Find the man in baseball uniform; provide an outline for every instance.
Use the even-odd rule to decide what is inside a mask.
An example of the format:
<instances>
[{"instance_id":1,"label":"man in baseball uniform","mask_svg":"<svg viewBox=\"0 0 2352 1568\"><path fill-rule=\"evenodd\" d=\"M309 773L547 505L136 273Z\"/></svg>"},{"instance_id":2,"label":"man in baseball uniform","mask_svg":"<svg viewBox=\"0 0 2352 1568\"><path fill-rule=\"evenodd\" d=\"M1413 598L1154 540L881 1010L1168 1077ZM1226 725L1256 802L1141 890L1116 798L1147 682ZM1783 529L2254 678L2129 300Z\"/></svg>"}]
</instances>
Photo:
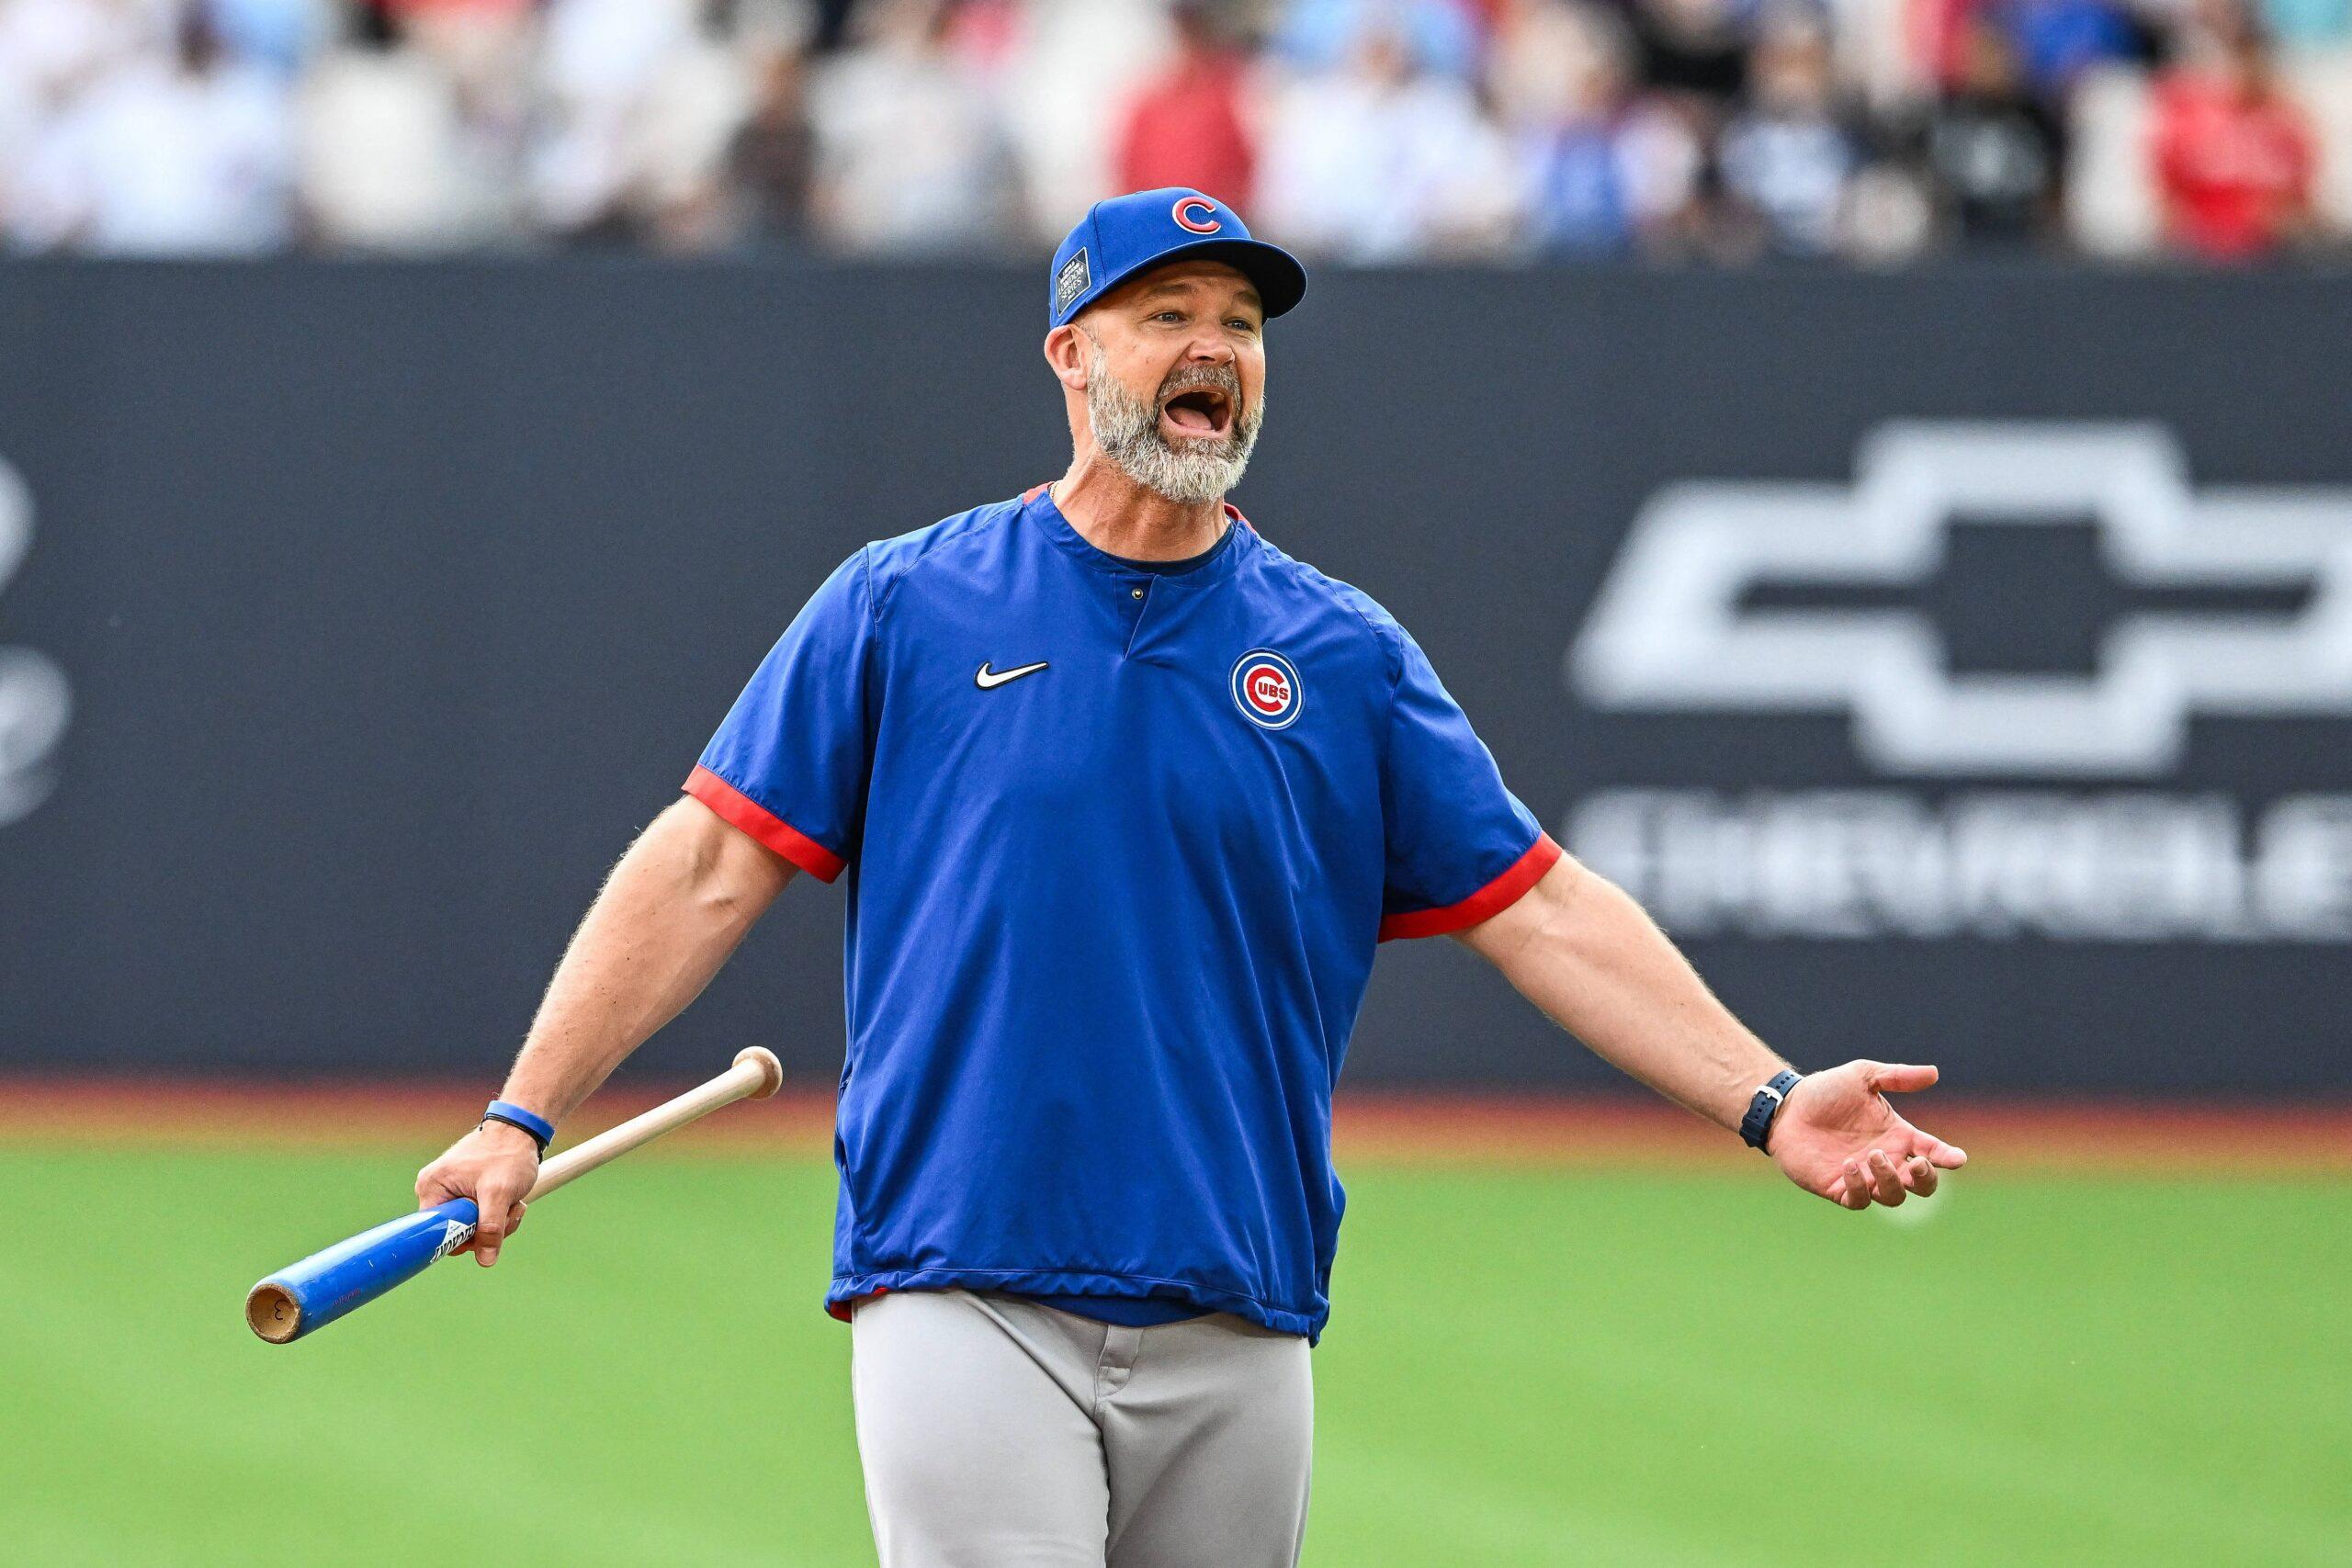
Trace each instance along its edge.
<instances>
[{"instance_id":1,"label":"man in baseball uniform","mask_svg":"<svg viewBox=\"0 0 2352 1568\"><path fill-rule=\"evenodd\" d=\"M834 1144L841 1181L828 1310L853 1324L853 1390L871 1517L884 1568L1273 1568L1296 1562L1308 1502L1312 1347L1322 1329L1344 1195L1330 1161L1331 1098L1379 941L1451 934L1492 962L1537 1006L1620 1067L1764 1150L1798 1186L1855 1210L1928 1191L1964 1155L1898 1118L1881 1091L1926 1088L1935 1070L1857 1061L1803 1078L1729 1014L1628 897L1563 853L1519 801L1414 639L1371 597L1286 555L1224 500L1250 459L1265 409L1266 323L1301 302L1304 269L1205 193L1163 188L1099 203L1063 243L1050 269L1045 357L1065 400L1074 455L1059 480L857 550L816 592L752 678L673 805L623 858L570 946L494 1112L418 1178L422 1201L473 1195L484 1216L472 1250L487 1265L512 1233L550 1128L706 985L775 895L798 873L845 886L848 1044Z\"/></svg>"}]
</instances>

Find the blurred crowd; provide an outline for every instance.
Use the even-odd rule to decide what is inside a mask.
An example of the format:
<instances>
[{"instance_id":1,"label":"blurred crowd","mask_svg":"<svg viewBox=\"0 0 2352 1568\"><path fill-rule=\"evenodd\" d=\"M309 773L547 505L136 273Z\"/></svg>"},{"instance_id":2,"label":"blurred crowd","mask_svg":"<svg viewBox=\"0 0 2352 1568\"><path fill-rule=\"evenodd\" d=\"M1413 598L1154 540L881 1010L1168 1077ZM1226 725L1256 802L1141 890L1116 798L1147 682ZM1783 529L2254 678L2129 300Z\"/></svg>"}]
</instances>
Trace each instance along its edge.
<instances>
[{"instance_id":1,"label":"blurred crowd","mask_svg":"<svg viewBox=\"0 0 2352 1568\"><path fill-rule=\"evenodd\" d=\"M887 256L1037 253L1092 199L1118 189L1192 184L1239 206L1258 231L1315 255L1359 263L1635 256L1726 262L1776 254L1886 263L1961 248L2245 259L2333 248L2352 226L2352 0L0 0L0 241L12 251L202 255L621 246L685 254L781 245Z\"/></svg>"}]
</instances>

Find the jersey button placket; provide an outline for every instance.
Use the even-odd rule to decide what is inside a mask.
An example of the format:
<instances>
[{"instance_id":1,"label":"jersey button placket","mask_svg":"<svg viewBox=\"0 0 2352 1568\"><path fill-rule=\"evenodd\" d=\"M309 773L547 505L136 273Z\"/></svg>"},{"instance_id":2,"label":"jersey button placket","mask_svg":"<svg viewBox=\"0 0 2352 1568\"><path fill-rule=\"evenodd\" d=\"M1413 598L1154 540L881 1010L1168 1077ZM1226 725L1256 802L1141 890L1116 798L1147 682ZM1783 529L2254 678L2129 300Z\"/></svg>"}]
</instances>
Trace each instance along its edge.
<instances>
[{"instance_id":1,"label":"jersey button placket","mask_svg":"<svg viewBox=\"0 0 2352 1568\"><path fill-rule=\"evenodd\" d=\"M1124 652L1132 652L1138 631L1149 607L1149 587L1147 581L1124 577L1118 580L1123 589L1117 602L1124 617L1126 632Z\"/></svg>"}]
</instances>

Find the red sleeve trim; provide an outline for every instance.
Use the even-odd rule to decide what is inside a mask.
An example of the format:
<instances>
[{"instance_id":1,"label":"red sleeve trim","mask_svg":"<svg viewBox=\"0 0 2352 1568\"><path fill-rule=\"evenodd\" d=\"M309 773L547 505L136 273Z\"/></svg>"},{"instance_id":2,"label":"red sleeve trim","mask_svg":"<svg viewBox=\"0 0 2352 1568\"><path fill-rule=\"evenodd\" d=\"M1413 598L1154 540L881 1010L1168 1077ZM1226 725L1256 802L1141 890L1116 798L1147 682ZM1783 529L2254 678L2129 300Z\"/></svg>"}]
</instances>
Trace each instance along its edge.
<instances>
[{"instance_id":1,"label":"red sleeve trim","mask_svg":"<svg viewBox=\"0 0 2352 1568\"><path fill-rule=\"evenodd\" d=\"M846 866L844 860L779 818L710 770L697 764L683 785L684 791L702 802L727 822L821 881L831 883Z\"/></svg>"},{"instance_id":2,"label":"red sleeve trim","mask_svg":"<svg viewBox=\"0 0 2352 1568\"><path fill-rule=\"evenodd\" d=\"M1562 858L1563 849L1546 833L1540 833L1536 841L1507 870L1464 899L1445 907L1385 915L1380 922L1377 940L1415 939L1446 934L1474 926L1506 909L1532 887Z\"/></svg>"}]
</instances>

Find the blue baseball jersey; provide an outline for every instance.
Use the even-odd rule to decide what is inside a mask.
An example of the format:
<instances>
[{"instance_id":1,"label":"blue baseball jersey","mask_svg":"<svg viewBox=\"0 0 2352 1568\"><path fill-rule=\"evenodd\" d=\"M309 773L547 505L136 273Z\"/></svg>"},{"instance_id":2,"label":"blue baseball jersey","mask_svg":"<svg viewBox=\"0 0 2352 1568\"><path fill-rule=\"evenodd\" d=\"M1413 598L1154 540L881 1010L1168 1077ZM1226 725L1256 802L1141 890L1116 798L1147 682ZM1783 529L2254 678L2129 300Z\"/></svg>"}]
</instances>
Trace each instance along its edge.
<instances>
[{"instance_id":1,"label":"blue baseball jersey","mask_svg":"<svg viewBox=\"0 0 2352 1568\"><path fill-rule=\"evenodd\" d=\"M948 1287L1115 1300L1131 1308L1230 1312L1280 1331L1320 1336L1344 1198L1330 1155L1331 1099L1379 940L1459 931L1509 906L1558 858L1413 641L1376 603L1273 547L1236 512L1216 548L1193 570L1159 574L1095 549L1040 489L857 551L816 592L753 675L684 786L734 826L821 880L846 875L846 1035L834 1146L840 1179L830 1311L882 1291Z\"/></svg>"}]
</instances>

